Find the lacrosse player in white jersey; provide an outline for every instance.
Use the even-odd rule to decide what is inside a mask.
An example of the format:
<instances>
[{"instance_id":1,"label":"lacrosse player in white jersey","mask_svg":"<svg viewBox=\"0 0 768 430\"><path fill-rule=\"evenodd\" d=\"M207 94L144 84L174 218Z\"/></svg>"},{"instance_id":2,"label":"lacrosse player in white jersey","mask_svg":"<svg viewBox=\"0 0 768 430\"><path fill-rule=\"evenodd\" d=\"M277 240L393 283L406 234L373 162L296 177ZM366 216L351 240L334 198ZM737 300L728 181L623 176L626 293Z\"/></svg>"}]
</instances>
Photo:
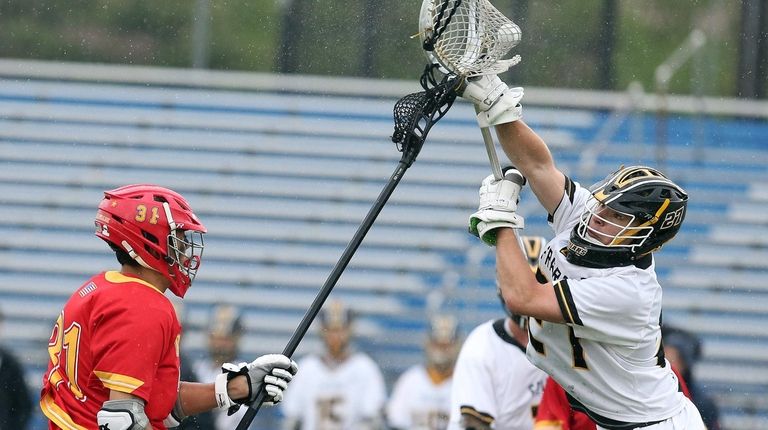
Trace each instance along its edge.
<instances>
[{"instance_id":1,"label":"lacrosse player in white jersey","mask_svg":"<svg viewBox=\"0 0 768 430\"><path fill-rule=\"evenodd\" d=\"M525 355L525 348L528 341L527 318L508 310L502 298L502 306L508 317L486 322L475 328L464 342L455 367L451 399L450 430L490 430L532 430L536 409L542 395L547 375L528 361ZM523 237L522 244L526 254L530 256L530 268L534 267L544 241L542 237Z\"/></svg>"},{"instance_id":2,"label":"lacrosse player in white jersey","mask_svg":"<svg viewBox=\"0 0 768 430\"><path fill-rule=\"evenodd\" d=\"M462 96L476 104L480 126L494 125L503 149L516 168L507 172L502 180L487 177L481 185L479 210L470 217L470 231L487 243L496 246L497 276L505 302L513 312L530 316L530 341L526 351L529 360L548 373L565 389L574 408L585 412L604 430L699 430L705 428L697 409L679 390L678 381L663 353L660 330L662 290L657 280L652 253L676 235L684 218L688 197L685 191L657 170L642 166L622 167L587 190L557 169L546 143L522 121L522 88L509 89L495 74L468 79ZM516 229L523 228L523 218L515 213L523 177L529 182L532 190L548 214L555 236L542 251L538 267L546 279L538 280L527 268L525 256L518 245Z\"/></svg>"},{"instance_id":3,"label":"lacrosse player in white jersey","mask_svg":"<svg viewBox=\"0 0 768 430\"><path fill-rule=\"evenodd\" d=\"M353 316L352 311L339 301L333 301L326 304L320 314L320 323L321 333L326 349L323 355L310 354L299 361L308 367L302 368L303 374L295 378L299 383L288 394L286 390L282 410L285 416L283 430L377 430L381 428L383 410L386 399L386 389L383 376L377 364L366 354L353 351L350 344L352 332Z\"/></svg>"},{"instance_id":4,"label":"lacrosse player in white jersey","mask_svg":"<svg viewBox=\"0 0 768 430\"><path fill-rule=\"evenodd\" d=\"M458 320L452 315L443 314L431 318L428 336L424 346L426 363L413 366L406 370L397 380L387 406L387 422L391 430L446 430L450 409L452 376L454 367L461 344L461 338L458 328Z\"/></svg>"}]
</instances>

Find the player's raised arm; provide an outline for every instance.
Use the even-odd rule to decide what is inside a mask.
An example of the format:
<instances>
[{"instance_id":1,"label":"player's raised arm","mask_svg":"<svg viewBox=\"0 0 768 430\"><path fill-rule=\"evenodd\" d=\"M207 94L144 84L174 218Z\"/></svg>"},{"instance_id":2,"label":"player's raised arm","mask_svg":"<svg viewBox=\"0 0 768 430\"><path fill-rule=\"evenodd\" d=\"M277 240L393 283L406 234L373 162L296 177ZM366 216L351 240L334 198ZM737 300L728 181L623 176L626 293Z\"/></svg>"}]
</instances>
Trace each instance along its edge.
<instances>
[{"instance_id":1,"label":"player's raised arm","mask_svg":"<svg viewBox=\"0 0 768 430\"><path fill-rule=\"evenodd\" d=\"M501 124L496 127L497 135L504 151L511 161L523 174L528 180L529 186L549 214L553 213L562 198L564 191L565 177L555 166L551 153L543 140L526 124L521 120L510 123Z\"/></svg>"},{"instance_id":2,"label":"player's raised arm","mask_svg":"<svg viewBox=\"0 0 768 430\"><path fill-rule=\"evenodd\" d=\"M526 124L522 120L522 108L520 101L523 95L523 88L510 88L495 75L470 78L463 90L462 97L474 103L481 110L478 118L489 125L495 125L498 137L504 151L512 163L528 180L532 190L550 215L557 207L564 193L565 177L556 167L551 154L545 142Z\"/></svg>"}]
</instances>

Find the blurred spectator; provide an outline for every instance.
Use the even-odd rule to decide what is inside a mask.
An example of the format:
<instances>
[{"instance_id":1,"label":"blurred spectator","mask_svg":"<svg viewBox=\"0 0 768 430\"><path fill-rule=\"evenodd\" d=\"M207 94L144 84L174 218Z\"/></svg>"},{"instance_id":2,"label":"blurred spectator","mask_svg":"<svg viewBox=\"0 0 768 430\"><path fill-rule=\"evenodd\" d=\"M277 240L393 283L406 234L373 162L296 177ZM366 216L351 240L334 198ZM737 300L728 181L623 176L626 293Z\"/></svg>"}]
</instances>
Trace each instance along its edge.
<instances>
[{"instance_id":1,"label":"blurred spectator","mask_svg":"<svg viewBox=\"0 0 768 430\"><path fill-rule=\"evenodd\" d=\"M665 326L661 329L665 356L672 366L677 369L687 384L691 399L698 409L708 430L720 430L719 412L716 404L712 398L708 396L693 375L693 369L701 357L701 340L692 333L675 327Z\"/></svg>"},{"instance_id":2,"label":"blurred spectator","mask_svg":"<svg viewBox=\"0 0 768 430\"><path fill-rule=\"evenodd\" d=\"M387 420L391 429L404 430L443 430L447 428L450 410L452 374L461 344L457 319L451 315L441 315L431 318L428 337L425 343L426 365L416 365L408 369L398 378L387 406Z\"/></svg>"},{"instance_id":3,"label":"blurred spectator","mask_svg":"<svg viewBox=\"0 0 768 430\"><path fill-rule=\"evenodd\" d=\"M208 353L207 357L194 363L192 371L198 377L205 381L212 380L222 372L221 366L225 363L236 363L244 361L240 359L239 343L244 330L239 310L235 307L230 305L218 305L213 309L209 320L207 334L207 347ZM214 410L210 419L215 423L204 426L202 422L198 422L198 427L190 426L183 429L198 429L231 430L236 428L247 409L242 408L232 415L227 415L227 410Z\"/></svg>"},{"instance_id":4,"label":"blurred spectator","mask_svg":"<svg viewBox=\"0 0 768 430\"><path fill-rule=\"evenodd\" d=\"M547 374L528 361L525 351L528 342L527 317L515 314L507 308L499 290L498 295L507 317L486 322L478 326L470 333L461 349L454 371L449 429L454 430L463 429L486 430L492 429L521 430L532 430L534 417L543 392ZM535 271L544 241L542 237L521 237L521 246L527 255L531 269Z\"/></svg>"},{"instance_id":5,"label":"blurred spectator","mask_svg":"<svg viewBox=\"0 0 768 430\"><path fill-rule=\"evenodd\" d=\"M325 346L325 352L321 355L311 354L300 360L301 370L291 383L291 389L287 390L282 404L285 417L283 428L287 430L368 430L380 429L382 425L382 414L386 396L386 390L383 376L377 364L366 354L354 351L350 344L353 326L353 314L341 301L334 301L325 305L320 314L320 334Z\"/></svg>"},{"instance_id":6,"label":"blurred spectator","mask_svg":"<svg viewBox=\"0 0 768 430\"><path fill-rule=\"evenodd\" d=\"M25 429L31 414L33 406L29 391L24 378L24 369L20 363L10 350L0 346L0 429L17 430ZM0 310L0 336L2 333L2 324L5 317Z\"/></svg>"}]
</instances>

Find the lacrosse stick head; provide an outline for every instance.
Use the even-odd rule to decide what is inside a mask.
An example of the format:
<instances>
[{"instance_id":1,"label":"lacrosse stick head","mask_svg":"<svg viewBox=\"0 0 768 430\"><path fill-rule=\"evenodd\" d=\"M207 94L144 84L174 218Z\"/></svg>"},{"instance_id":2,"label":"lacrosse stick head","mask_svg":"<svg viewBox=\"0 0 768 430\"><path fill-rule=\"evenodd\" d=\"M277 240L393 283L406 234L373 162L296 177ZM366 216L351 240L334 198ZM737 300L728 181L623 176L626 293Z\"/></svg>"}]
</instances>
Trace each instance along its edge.
<instances>
[{"instance_id":1,"label":"lacrosse stick head","mask_svg":"<svg viewBox=\"0 0 768 430\"><path fill-rule=\"evenodd\" d=\"M401 161L410 167L421 149L431 127L445 115L454 102L457 95L456 90L462 80L453 74L444 75L439 81L435 76L435 65L427 65L420 81L425 91L409 94L398 100L393 108L394 122L394 132L391 138L396 145L398 150L403 153Z\"/></svg>"},{"instance_id":2,"label":"lacrosse stick head","mask_svg":"<svg viewBox=\"0 0 768 430\"><path fill-rule=\"evenodd\" d=\"M445 71L466 77L501 73L520 62L520 56L516 55L509 59L503 58L521 41L521 30L515 23L500 12L487 0L423 0L419 18L419 33L423 47L430 62L437 64Z\"/></svg>"}]
</instances>

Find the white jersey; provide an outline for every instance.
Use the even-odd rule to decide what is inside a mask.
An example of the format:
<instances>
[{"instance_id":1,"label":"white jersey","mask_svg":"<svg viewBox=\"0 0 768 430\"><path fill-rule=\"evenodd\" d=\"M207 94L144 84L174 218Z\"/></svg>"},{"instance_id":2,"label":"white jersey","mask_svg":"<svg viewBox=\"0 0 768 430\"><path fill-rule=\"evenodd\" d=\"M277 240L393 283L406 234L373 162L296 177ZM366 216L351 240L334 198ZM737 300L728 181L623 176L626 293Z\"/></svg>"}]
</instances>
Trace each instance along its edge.
<instances>
[{"instance_id":1,"label":"white jersey","mask_svg":"<svg viewBox=\"0 0 768 430\"><path fill-rule=\"evenodd\" d=\"M624 423L648 423L663 420L678 414L684 407L677 378L663 358L660 328L662 293L651 256L645 262L622 267L601 269L578 266L566 261L565 252L572 229L584 211L589 192L566 177L566 193L549 222L557 235L543 248L538 269L552 282L566 325L529 319L530 337L527 354L531 362L548 373L575 399L572 403L576 409L584 409L600 425L607 428L635 428L620 425Z\"/></svg>"},{"instance_id":2,"label":"white jersey","mask_svg":"<svg viewBox=\"0 0 768 430\"><path fill-rule=\"evenodd\" d=\"M422 364L410 368L399 377L393 388L392 394L387 406L387 420L390 427L405 430L446 430L450 409L452 377L438 383L433 382L426 368Z\"/></svg>"},{"instance_id":3,"label":"white jersey","mask_svg":"<svg viewBox=\"0 0 768 430\"><path fill-rule=\"evenodd\" d=\"M524 346L520 345L507 331L504 326L509 319L501 319L481 324L470 333L462 347L454 371L449 429L454 430L462 429L461 422L461 413L465 412L476 416L484 421L494 423L494 430L532 430L534 421L535 407L539 404L547 377L545 373L533 366L525 357Z\"/></svg>"},{"instance_id":4,"label":"white jersey","mask_svg":"<svg viewBox=\"0 0 768 430\"><path fill-rule=\"evenodd\" d=\"M309 355L298 362L299 371L284 394L284 398L281 404L283 413L288 419L297 420L301 423L301 430L358 430L363 427L360 423L372 420L380 422L386 398L386 389L383 376L379 368L371 358L361 352L355 352L343 362L331 367L319 356Z\"/></svg>"}]
</instances>

